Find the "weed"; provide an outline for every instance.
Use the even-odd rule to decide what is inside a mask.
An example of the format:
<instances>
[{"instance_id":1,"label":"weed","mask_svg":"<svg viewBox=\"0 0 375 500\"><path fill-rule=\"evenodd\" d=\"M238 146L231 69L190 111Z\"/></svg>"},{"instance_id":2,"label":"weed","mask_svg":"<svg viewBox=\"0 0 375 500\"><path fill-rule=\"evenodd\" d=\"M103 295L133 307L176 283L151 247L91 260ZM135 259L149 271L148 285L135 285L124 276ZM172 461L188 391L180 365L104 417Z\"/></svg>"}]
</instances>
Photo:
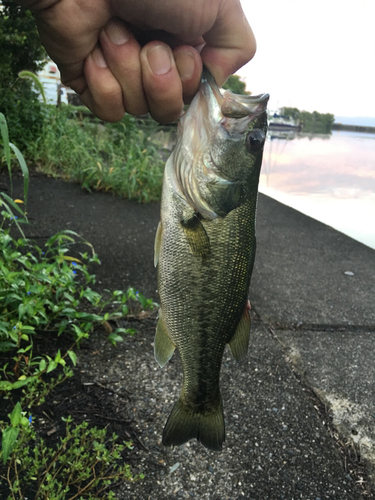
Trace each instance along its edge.
<instances>
[{"instance_id":1,"label":"weed","mask_svg":"<svg viewBox=\"0 0 375 500\"><path fill-rule=\"evenodd\" d=\"M91 117L84 117L72 107L64 105L55 109L51 108L41 136L35 143L32 153L32 159L42 172L80 183L87 190L100 190L113 192L121 196L143 202L160 199L163 170L163 163L158 150L158 145L152 141L146 127L142 131L138 126L134 118L128 115L120 122L112 124L103 124L98 120Z\"/></svg>"},{"instance_id":2,"label":"weed","mask_svg":"<svg viewBox=\"0 0 375 500\"><path fill-rule=\"evenodd\" d=\"M32 424L32 417L27 418L18 402L9 416L10 423L7 427L0 421L3 442L1 456L3 463L7 465L7 476L0 476L0 482L8 486L9 494L8 499L12 500L26 496L31 496L36 500L58 500L84 498L103 498L104 491L107 499L115 498L113 491L108 491L113 481L135 481L143 478L143 475L133 476L129 465L122 463L122 452L127 448L132 449L132 442L118 443L118 436L114 433L109 440L106 436L106 429L88 428L87 421L72 427L72 418L63 419L66 423L66 433L55 448L48 448L43 439L38 438Z\"/></svg>"},{"instance_id":3,"label":"weed","mask_svg":"<svg viewBox=\"0 0 375 500\"><path fill-rule=\"evenodd\" d=\"M108 491L111 484L119 480L134 480L142 478L132 476L129 466L122 463L122 453L131 443L117 443L117 435L107 439L105 430L89 429L85 422L72 428L70 417L66 419L66 434L56 449L48 448L43 440L39 439L22 407L30 410L33 406L41 404L54 387L73 375L72 365L77 363L76 349L84 339L88 338L95 325L104 325L109 332L108 339L114 345L123 339L122 334L133 334L134 330L118 328L113 331L109 323L127 315L133 301L139 303L143 309L153 309L154 303L132 288L111 292L107 299L87 286L95 282L95 276L88 272L88 265L99 262L92 245L72 231L62 231L51 237L42 250L23 235L20 223L28 221L20 204L26 206L28 191L28 170L22 154L9 140L7 124L4 116L0 114L0 124L5 159L10 175L13 162L18 161L24 175L24 200L14 200L4 193L0 193L0 249L2 256L0 263L0 354L5 362L0 368L0 395L14 404L9 423L0 421L2 436L0 456L3 463L0 486L8 488L10 500L31 495L37 500L55 500L67 498L104 498L114 498L113 492ZM59 336L63 333L72 337L72 345L64 353L59 350L52 356L33 352L35 335ZM72 246L77 240L89 247L89 251L72 257ZM20 230L22 237L14 238L14 225ZM14 209L20 216L19 220L14 214Z\"/></svg>"}]
</instances>

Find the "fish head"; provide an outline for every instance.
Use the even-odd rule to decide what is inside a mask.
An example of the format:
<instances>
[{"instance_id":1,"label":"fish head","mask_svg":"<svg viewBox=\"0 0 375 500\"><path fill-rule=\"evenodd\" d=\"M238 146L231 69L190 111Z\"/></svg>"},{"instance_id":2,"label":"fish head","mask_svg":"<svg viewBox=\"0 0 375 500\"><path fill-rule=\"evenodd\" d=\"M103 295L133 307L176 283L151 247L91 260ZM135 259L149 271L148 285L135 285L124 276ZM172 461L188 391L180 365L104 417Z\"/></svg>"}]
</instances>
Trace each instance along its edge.
<instances>
[{"instance_id":1,"label":"fish head","mask_svg":"<svg viewBox=\"0 0 375 500\"><path fill-rule=\"evenodd\" d=\"M174 159L177 177L181 190L189 204L204 218L211 219L224 216L235 207L246 201L247 197L257 189L267 128L267 115L266 111L269 94L253 95L237 95L228 90L222 93L209 71L204 69L200 88L188 110L181 119Z\"/></svg>"}]
</instances>

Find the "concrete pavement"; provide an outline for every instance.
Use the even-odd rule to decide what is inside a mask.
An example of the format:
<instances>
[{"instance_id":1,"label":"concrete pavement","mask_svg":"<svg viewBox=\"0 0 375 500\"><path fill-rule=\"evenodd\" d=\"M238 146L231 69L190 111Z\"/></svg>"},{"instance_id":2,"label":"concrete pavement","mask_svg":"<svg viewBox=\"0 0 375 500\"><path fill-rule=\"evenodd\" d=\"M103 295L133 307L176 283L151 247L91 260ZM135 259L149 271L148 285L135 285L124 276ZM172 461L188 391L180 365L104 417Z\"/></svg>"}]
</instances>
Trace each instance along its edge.
<instances>
[{"instance_id":1,"label":"concrete pavement","mask_svg":"<svg viewBox=\"0 0 375 500\"><path fill-rule=\"evenodd\" d=\"M215 455L194 442L179 448L163 450L158 440L170 407L161 408L161 416L154 416L156 431L150 434L144 429L146 443L155 455L161 454L169 464L182 463L177 482L172 474L166 476L157 468L135 489L124 487L124 498L174 498L181 492L182 497L236 499L352 499L371 498L375 482L375 405L374 401L375 315L375 251L320 223L260 194L257 221L258 248L250 292L254 322L249 356L245 364L238 366L227 356L224 361L222 382L228 432L225 450L222 455ZM141 205L100 193L85 194L78 186L36 175L31 178L29 212L31 224L25 232L40 244L57 231L72 228L93 244L103 264L95 270L99 288L125 288L131 285L156 298L156 275L153 265L153 240L159 217L159 204ZM180 372L173 363L162 372L156 371L151 346L144 361L145 380L155 377L155 393L174 376L178 380ZM146 468L151 467L149 458L139 452ZM230 479L231 489L218 479L225 476ZM148 346L152 341L153 331L143 339ZM138 405L142 408L144 391L138 394ZM347 458L354 457L352 466L348 467ZM198 486L191 477L202 478ZM1 188L6 188L5 182L0 180ZM15 180L16 191L21 183Z\"/></svg>"}]
</instances>

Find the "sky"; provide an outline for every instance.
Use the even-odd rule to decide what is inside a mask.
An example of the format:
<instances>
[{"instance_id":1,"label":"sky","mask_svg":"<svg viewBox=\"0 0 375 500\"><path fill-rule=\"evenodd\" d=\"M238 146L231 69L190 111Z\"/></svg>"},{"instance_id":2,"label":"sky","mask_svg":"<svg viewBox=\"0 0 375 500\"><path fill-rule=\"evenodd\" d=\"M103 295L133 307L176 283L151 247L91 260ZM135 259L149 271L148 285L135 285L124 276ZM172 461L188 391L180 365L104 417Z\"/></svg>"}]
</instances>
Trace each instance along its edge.
<instances>
[{"instance_id":1,"label":"sky","mask_svg":"<svg viewBox=\"0 0 375 500\"><path fill-rule=\"evenodd\" d=\"M375 0L241 0L242 7L255 35L257 42L257 53L252 61L236 72L246 82L247 88L254 94L267 92L271 95L269 109L275 110L283 106L297 107L302 110L334 114L337 122L370 125L375 125Z\"/></svg>"}]
</instances>

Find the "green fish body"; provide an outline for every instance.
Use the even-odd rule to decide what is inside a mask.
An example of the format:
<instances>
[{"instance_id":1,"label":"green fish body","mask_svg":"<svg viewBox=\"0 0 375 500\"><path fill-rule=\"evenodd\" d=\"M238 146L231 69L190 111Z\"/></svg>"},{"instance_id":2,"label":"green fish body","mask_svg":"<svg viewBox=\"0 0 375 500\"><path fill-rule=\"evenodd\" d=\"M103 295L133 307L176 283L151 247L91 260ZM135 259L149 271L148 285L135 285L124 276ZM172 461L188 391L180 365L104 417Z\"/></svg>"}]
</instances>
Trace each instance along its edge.
<instances>
[{"instance_id":1,"label":"green fish body","mask_svg":"<svg viewBox=\"0 0 375 500\"><path fill-rule=\"evenodd\" d=\"M226 91L223 96L209 72L204 69L200 90L180 122L177 144L166 165L163 184L161 218L155 241L155 263L158 267L158 285L161 304L155 339L155 359L163 367L177 348L181 357L183 369L183 383L181 393L164 428L163 445L180 445L195 437L209 449L220 450L225 437L223 407L219 384L221 361L227 343L236 360L240 361L246 354L249 341L250 323L248 300L248 292L255 254L255 219L259 176L267 127L266 107L268 96L239 96Z\"/></svg>"}]
</instances>

